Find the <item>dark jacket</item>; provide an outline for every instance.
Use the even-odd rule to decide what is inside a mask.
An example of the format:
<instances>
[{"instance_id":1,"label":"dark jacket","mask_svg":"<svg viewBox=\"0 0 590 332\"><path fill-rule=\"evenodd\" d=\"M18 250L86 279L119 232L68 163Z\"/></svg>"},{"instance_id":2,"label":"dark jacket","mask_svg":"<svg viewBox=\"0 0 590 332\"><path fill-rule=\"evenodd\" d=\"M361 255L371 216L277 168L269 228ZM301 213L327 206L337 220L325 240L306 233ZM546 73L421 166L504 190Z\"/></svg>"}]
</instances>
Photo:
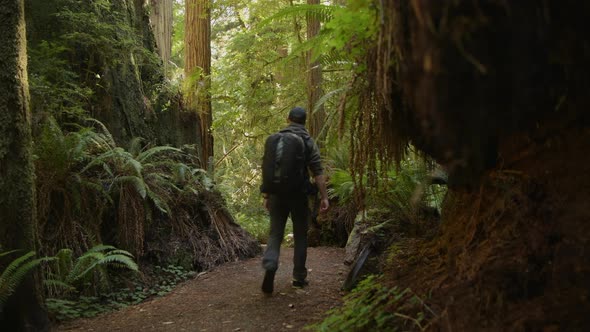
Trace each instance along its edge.
<instances>
[{"instance_id":1,"label":"dark jacket","mask_svg":"<svg viewBox=\"0 0 590 332\"><path fill-rule=\"evenodd\" d=\"M303 138L303 139L306 144L306 156L307 166L312 175L315 177L323 174L323 168L321 163L321 159L319 149L312 138L310 136L307 130L304 125L296 123L291 123L290 125L280 131L281 132L291 132L298 135Z\"/></svg>"}]
</instances>

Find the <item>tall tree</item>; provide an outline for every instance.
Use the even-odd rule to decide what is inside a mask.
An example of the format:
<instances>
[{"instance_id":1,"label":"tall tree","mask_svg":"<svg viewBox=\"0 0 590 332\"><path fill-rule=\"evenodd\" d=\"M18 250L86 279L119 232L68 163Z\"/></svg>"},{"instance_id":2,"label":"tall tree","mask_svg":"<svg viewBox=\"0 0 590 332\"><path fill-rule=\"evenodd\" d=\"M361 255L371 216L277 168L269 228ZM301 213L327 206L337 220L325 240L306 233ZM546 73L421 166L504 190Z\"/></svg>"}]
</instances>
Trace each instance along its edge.
<instances>
[{"instance_id":1,"label":"tall tree","mask_svg":"<svg viewBox=\"0 0 590 332\"><path fill-rule=\"evenodd\" d=\"M172 44L173 14L173 0L150 0L151 9L150 16L150 20L155 38L159 54L163 61L165 70L168 67L171 56Z\"/></svg>"},{"instance_id":2,"label":"tall tree","mask_svg":"<svg viewBox=\"0 0 590 332\"><path fill-rule=\"evenodd\" d=\"M189 109L197 111L200 116L201 154L201 162L203 166L207 166L209 158L213 156L213 138L211 130L212 120L212 111L210 94L211 72L211 0L186 0L185 25L185 74L188 84L187 101Z\"/></svg>"},{"instance_id":3,"label":"tall tree","mask_svg":"<svg viewBox=\"0 0 590 332\"><path fill-rule=\"evenodd\" d=\"M314 53L313 49L308 51L306 55L307 75L307 85L308 109L311 115L309 121L310 134L314 137L319 144L323 142L326 135L322 131L325 121L326 114L322 105L318 106L318 102L323 94L322 82L323 80L321 64L317 61L313 61ZM314 38L320 32L320 21L314 15L308 14L307 17L307 40ZM307 0L308 5L319 5L321 1L317 0Z\"/></svg>"},{"instance_id":4,"label":"tall tree","mask_svg":"<svg viewBox=\"0 0 590 332\"><path fill-rule=\"evenodd\" d=\"M0 250L18 249L35 250L36 236L34 177L32 158L31 116L29 108L29 97L27 75L26 37L24 15L24 0L4 0L0 5L0 56L2 60L0 67ZM41 331L47 329L47 317L41 306L36 283L32 276L24 280L9 301L0 317L0 326L7 331Z\"/></svg>"}]
</instances>

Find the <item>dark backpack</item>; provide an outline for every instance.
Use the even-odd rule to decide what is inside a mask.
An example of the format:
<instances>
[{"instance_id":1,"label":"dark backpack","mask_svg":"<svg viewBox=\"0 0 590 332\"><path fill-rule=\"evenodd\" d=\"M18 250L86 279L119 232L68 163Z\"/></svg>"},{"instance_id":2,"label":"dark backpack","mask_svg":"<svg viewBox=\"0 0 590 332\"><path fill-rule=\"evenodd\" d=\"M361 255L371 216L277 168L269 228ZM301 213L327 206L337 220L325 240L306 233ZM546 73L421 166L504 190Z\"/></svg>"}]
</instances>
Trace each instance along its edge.
<instances>
[{"instance_id":1,"label":"dark backpack","mask_svg":"<svg viewBox=\"0 0 590 332\"><path fill-rule=\"evenodd\" d=\"M298 192L304 192L305 188L307 170L306 167L306 143L304 138L294 133L286 131L282 131L271 135L266 140L262 166L262 181L261 192L272 194L284 194Z\"/></svg>"}]
</instances>

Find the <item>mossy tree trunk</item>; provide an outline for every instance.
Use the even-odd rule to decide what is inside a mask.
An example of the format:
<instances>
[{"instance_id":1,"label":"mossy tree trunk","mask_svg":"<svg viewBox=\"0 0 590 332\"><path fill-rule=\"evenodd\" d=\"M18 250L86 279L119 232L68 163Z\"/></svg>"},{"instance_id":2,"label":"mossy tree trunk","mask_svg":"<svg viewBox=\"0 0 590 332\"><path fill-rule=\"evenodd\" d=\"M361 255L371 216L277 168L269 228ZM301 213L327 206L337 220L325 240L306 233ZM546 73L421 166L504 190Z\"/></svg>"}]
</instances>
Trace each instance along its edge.
<instances>
[{"instance_id":1,"label":"mossy tree trunk","mask_svg":"<svg viewBox=\"0 0 590 332\"><path fill-rule=\"evenodd\" d=\"M34 179L32 157L31 118L29 107L29 94L28 89L26 43L23 0L5 0L0 6L0 56L2 60L0 70L0 250L22 249L26 251L35 250L36 238ZM42 308L37 285L33 277L28 277L20 285L15 294L10 297L3 313L0 314L0 326L7 331L46 331L48 323L46 315Z\"/></svg>"}]
</instances>

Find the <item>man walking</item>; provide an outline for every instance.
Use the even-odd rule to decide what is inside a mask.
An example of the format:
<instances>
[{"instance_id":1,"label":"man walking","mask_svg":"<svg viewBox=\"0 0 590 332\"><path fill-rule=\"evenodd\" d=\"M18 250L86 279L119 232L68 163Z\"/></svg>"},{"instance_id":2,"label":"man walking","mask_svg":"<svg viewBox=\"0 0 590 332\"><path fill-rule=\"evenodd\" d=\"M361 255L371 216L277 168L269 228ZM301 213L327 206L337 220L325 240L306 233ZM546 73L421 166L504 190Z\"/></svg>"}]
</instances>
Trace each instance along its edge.
<instances>
[{"instance_id":1,"label":"man walking","mask_svg":"<svg viewBox=\"0 0 590 332\"><path fill-rule=\"evenodd\" d=\"M288 216L291 215L295 245L294 252L293 287L301 288L308 284L306 279L307 275L306 261L307 253L307 237L310 215L308 196L315 193L309 179L310 171L321 194L320 212L328 209L329 203L327 196L326 185L318 147L310 136L305 127L306 111L300 107L296 107L289 111L288 120L289 125L278 133L270 136L267 140L263 165L263 182L261 189L264 200L264 207L269 211L271 224L269 237L262 263L265 273L262 288L263 293L269 294L273 293L275 272L278 268L280 249Z\"/></svg>"}]
</instances>

